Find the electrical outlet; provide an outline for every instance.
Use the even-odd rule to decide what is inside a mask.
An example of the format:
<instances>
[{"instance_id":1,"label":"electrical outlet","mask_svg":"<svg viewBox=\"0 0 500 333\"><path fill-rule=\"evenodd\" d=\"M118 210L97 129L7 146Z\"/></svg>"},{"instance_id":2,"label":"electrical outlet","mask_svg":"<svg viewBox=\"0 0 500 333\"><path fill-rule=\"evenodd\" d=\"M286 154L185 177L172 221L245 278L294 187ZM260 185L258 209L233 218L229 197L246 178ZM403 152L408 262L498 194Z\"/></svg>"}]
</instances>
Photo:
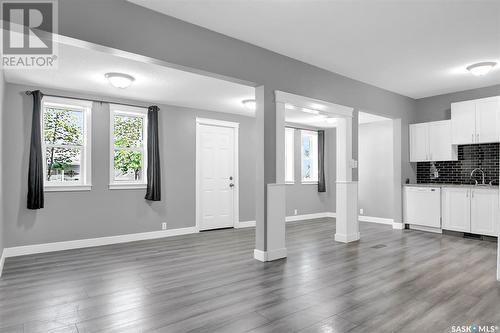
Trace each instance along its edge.
<instances>
[{"instance_id":1,"label":"electrical outlet","mask_svg":"<svg viewBox=\"0 0 500 333\"><path fill-rule=\"evenodd\" d=\"M167 223L165 222L163 222L161 228L162 226L162 230L166 230L167 228Z\"/></svg>"},{"instance_id":2,"label":"electrical outlet","mask_svg":"<svg viewBox=\"0 0 500 333\"><path fill-rule=\"evenodd\" d=\"M359 209L360 216L361 215L365 214L364 213L364 209L363 208Z\"/></svg>"},{"instance_id":3,"label":"electrical outlet","mask_svg":"<svg viewBox=\"0 0 500 333\"><path fill-rule=\"evenodd\" d=\"M296 209L294 209L294 215L297 215L298 214L298 210Z\"/></svg>"}]
</instances>

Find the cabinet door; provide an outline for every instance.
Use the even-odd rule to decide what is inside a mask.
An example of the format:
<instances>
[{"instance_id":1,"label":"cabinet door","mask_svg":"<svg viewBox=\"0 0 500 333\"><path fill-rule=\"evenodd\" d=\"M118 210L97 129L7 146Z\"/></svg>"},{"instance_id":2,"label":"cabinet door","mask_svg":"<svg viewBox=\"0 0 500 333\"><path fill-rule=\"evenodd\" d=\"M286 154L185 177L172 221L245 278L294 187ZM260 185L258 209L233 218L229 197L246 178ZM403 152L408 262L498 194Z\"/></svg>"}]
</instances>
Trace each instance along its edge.
<instances>
[{"instance_id":1,"label":"cabinet door","mask_svg":"<svg viewBox=\"0 0 500 333\"><path fill-rule=\"evenodd\" d=\"M493 98L489 98L476 101L476 142L479 143L500 142L500 107L499 98L495 97Z\"/></svg>"},{"instance_id":2,"label":"cabinet door","mask_svg":"<svg viewBox=\"0 0 500 333\"><path fill-rule=\"evenodd\" d=\"M428 124L414 124L410 126L410 162L414 162L425 161L429 160L428 135Z\"/></svg>"},{"instance_id":3,"label":"cabinet door","mask_svg":"<svg viewBox=\"0 0 500 333\"><path fill-rule=\"evenodd\" d=\"M498 226L500 223L499 195L497 190L483 189L473 189L471 193L471 232L473 233L494 236L498 236Z\"/></svg>"},{"instance_id":4,"label":"cabinet door","mask_svg":"<svg viewBox=\"0 0 500 333\"><path fill-rule=\"evenodd\" d=\"M451 123L450 119L445 121L441 121L433 122L429 123L429 159L433 161L443 161L458 160L457 152L457 148L452 146L451 137Z\"/></svg>"},{"instance_id":5,"label":"cabinet door","mask_svg":"<svg viewBox=\"0 0 500 333\"><path fill-rule=\"evenodd\" d=\"M464 232L470 232L470 190L461 188L453 188L444 188L442 198L442 228L446 230L450 230Z\"/></svg>"},{"instance_id":6,"label":"cabinet door","mask_svg":"<svg viewBox=\"0 0 500 333\"><path fill-rule=\"evenodd\" d=\"M467 102L451 103L451 108L452 139L452 144L470 144L475 142L476 133L475 132L475 123L476 119L475 112L475 103L472 101L465 101Z\"/></svg>"}]
</instances>

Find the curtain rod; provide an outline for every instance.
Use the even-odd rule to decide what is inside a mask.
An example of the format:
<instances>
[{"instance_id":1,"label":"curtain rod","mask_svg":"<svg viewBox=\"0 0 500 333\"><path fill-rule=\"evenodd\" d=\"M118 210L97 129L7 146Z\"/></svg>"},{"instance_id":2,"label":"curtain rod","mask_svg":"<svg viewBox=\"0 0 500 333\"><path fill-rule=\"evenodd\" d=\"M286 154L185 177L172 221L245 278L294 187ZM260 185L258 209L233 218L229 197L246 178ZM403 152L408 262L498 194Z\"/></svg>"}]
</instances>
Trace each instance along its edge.
<instances>
[{"instance_id":1,"label":"curtain rod","mask_svg":"<svg viewBox=\"0 0 500 333\"><path fill-rule=\"evenodd\" d=\"M66 96L61 95L45 94L42 91L43 96L48 96L53 97L70 99L77 100L82 100L86 101L104 103L121 105L126 106L144 108L148 108L148 106L134 104L122 103L104 100L90 99L86 98L82 98ZM33 91L28 90L24 93L27 95L31 95Z\"/></svg>"}]
</instances>

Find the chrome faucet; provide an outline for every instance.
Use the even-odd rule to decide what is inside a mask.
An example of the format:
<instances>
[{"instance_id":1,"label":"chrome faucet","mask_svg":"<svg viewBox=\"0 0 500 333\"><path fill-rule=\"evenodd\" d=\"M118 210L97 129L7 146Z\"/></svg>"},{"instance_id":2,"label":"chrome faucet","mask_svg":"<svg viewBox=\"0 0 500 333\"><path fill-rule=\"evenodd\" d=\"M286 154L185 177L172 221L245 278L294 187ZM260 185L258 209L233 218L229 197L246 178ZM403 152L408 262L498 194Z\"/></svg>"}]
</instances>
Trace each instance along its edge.
<instances>
[{"instance_id":1,"label":"chrome faucet","mask_svg":"<svg viewBox=\"0 0 500 333\"><path fill-rule=\"evenodd\" d=\"M470 177L471 179L476 171L480 171L482 174L482 185L486 185L485 180L485 173L481 168L477 168L473 170L470 175ZM478 181L476 179L475 181L476 185L478 185Z\"/></svg>"}]
</instances>

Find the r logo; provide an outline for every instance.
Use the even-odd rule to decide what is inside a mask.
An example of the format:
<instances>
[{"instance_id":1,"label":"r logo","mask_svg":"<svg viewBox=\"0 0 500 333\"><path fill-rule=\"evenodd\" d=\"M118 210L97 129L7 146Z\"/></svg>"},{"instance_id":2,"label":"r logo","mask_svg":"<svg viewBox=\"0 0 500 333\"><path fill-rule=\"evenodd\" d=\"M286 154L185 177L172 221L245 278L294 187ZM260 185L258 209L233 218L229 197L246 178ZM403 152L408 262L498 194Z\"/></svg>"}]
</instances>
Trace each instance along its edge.
<instances>
[{"instance_id":1,"label":"r logo","mask_svg":"<svg viewBox=\"0 0 500 333\"><path fill-rule=\"evenodd\" d=\"M27 2L19 1L5 1L2 3L3 33L3 54L14 54L18 55L23 54L52 54L53 50L53 45L52 34L54 31L53 22L54 24L53 9L54 3L51 1Z\"/></svg>"}]
</instances>

